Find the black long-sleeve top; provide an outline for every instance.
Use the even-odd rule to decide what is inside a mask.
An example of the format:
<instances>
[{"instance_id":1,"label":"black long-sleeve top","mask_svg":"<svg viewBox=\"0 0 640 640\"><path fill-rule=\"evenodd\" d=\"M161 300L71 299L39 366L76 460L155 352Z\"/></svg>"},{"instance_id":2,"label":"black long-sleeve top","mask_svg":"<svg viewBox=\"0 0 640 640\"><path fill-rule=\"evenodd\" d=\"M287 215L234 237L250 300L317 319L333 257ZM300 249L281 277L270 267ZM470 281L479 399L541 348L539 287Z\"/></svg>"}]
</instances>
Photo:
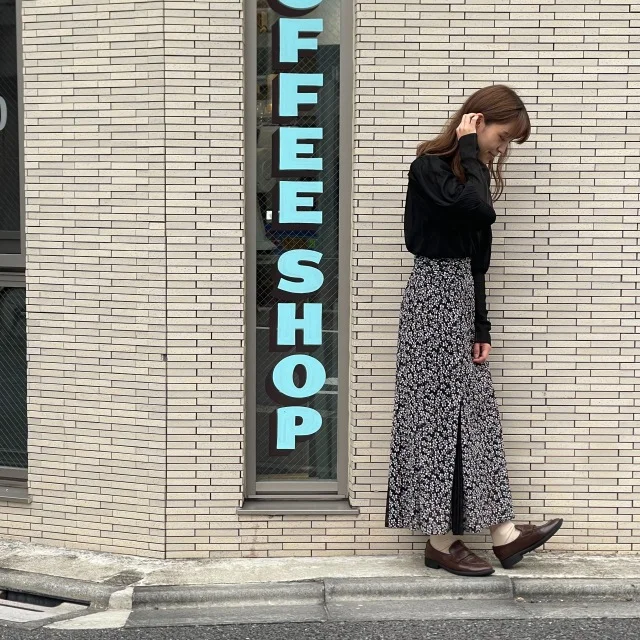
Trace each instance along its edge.
<instances>
[{"instance_id":1,"label":"black long-sleeve top","mask_svg":"<svg viewBox=\"0 0 640 640\"><path fill-rule=\"evenodd\" d=\"M485 275L490 265L492 237L491 225L497 220L490 193L490 171L478 158L477 133L463 135L458 141L461 161L466 175L466 183L461 183L452 171L449 159L434 155L423 155L416 158L410 166L404 217L405 242L408 250L415 255L430 257L471 257L471 268L474 282L475 302L475 342L491 343L491 324L488 319L485 288Z\"/></svg>"}]
</instances>

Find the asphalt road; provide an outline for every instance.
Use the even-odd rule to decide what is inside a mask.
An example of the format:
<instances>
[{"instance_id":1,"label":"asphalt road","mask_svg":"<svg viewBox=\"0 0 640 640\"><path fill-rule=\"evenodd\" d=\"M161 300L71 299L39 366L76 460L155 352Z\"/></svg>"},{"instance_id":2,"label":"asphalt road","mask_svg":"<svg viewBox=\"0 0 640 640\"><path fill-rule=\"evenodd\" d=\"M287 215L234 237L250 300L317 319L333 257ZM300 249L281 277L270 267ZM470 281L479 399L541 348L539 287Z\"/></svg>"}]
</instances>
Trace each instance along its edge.
<instances>
[{"instance_id":1,"label":"asphalt road","mask_svg":"<svg viewBox=\"0 0 640 640\"><path fill-rule=\"evenodd\" d=\"M568 640L640 640L640 618L632 619L519 620L489 621L468 620L461 622L440 621L353 623L307 623L260 625L235 625L169 628L95 630L87 631L59 631L43 629L30 631L14 628L0 628L0 640L433 640Z\"/></svg>"}]
</instances>

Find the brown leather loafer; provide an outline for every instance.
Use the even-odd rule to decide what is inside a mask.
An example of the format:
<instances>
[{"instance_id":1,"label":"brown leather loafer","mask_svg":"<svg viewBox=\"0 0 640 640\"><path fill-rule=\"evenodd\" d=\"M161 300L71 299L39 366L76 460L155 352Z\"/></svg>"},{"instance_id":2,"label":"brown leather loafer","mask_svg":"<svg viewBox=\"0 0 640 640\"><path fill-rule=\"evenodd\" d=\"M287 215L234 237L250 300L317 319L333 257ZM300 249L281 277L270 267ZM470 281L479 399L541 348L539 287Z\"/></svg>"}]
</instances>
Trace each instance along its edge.
<instances>
[{"instance_id":1,"label":"brown leather loafer","mask_svg":"<svg viewBox=\"0 0 640 640\"><path fill-rule=\"evenodd\" d=\"M521 533L517 539L505 545L493 546L493 552L500 561L503 568L507 569L511 568L521 560L526 553L530 552L539 547L549 540L560 528L563 524L563 520L558 518L549 521L544 524L539 526L528 524L515 526Z\"/></svg>"},{"instance_id":2,"label":"brown leather loafer","mask_svg":"<svg viewBox=\"0 0 640 640\"><path fill-rule=\"evenodd\" d=\"M432 568L443 568L453 574L464 576L483 576L490 575L496 571L489 563L483 560L466 547L460 540L456 540L451 546L448 553L442 553L433 548L428 540L425 550L425 566Z\"/></svg>"}]
</instances>

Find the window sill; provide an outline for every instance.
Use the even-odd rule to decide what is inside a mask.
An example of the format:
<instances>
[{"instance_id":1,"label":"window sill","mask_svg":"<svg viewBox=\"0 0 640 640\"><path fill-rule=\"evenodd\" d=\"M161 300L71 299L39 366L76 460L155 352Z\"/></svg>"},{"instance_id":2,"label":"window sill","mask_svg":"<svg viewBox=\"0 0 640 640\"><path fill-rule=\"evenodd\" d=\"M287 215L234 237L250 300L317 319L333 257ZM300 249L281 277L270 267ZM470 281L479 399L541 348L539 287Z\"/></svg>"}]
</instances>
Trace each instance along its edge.
<instances>
[{"instance_id":1,"label":"window sill","mask_svg":"<svg viewBox=\"0 0 640 640\"><path fill-rule=\"evenodd\" d=\"M16 502L23 503L31 503L31 498L28 494L27 486L8 486L0 484L0 501Z\"/></svg>"},{"instance_id":2,"label":"window sill","mask_svg":"<svg viewBox=\"0 0 640 640\"><path fill-rule=\"evenodd\" d=\"M237 508L237 515L339 515L358 516L360 512L358 507L352 507L346 498L337 499L317 498L286 498L276 497L270 498L263 497L259 498L247 498L241 507Z\"/></svg>"}]
</instances>

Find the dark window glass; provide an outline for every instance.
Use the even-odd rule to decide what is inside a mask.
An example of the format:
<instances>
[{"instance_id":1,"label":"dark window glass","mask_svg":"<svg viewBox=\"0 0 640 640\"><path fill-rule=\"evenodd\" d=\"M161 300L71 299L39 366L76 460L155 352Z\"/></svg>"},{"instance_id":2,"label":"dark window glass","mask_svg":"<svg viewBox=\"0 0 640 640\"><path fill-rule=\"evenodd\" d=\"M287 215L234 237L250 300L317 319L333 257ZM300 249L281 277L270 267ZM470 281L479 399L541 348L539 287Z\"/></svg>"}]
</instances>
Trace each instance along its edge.
<instances>
[{"instance_id":1,"label":"dark window glass","mask_svg":"<svg viewBox=\"0 0 640 640\"><path fill-rule=\"evenodd\" d=\"M340 111L340 0L326 0L303 18L323 18L323 31L318 37L318 50L309 56L302 57L290 73L323 74L324 84L317 92L318 103L284 126L323 128L322 140L314 142L314 157L323 159L323 169L312 176L290 179L298 181L322 181L324 190L316 199L315 210L322 211L322 224L315 228L294 231L274 228L272 190L280 178L274 178L272 168L272 139L279 126L272 120L274 70L272 62L272 49L276 44L272 28L279 17L264 0L258 0L257 87L257 139L256 166L257 218L257 310L256 396L257 400L256 433L256 481L291 480L336 480L337 443L338 357L337 331L338 327L339 153ZM322 418L321 428L309 437L296 439L295 449L274 451L275 437L272 421L274 412L280 406L267 391L267 383L276 365L288 355L305 353L295 348L284 352L272 351L269 347L274 331L270 326L271 313L278 301L272 294L275 279L272 271L282 254L293 249L308 249L323 253L320 266L325 281L317 291L302 296L298 302L322 302L322 344L309 354L321 362L326 373L326 382L318 393L294 404L318 410ZM296 386L302 386L300 371L294 371Z\"/></svg>"},{"instance_id":2,"label":"dark window glass","mask_svg":"<svg viewBox=\"0 0 640 640\"><path fill-rule=\"evenodd\" d=\"M8 467L27 468L27 413L26 409L27 379L25 289L14 287L0 287L0 467Z\"/></svg>"},{"instance_id":3,"label":"dark window glass","mask_svg":"<svg viewBox=\"0 0 640 640\"><path fill-rule=\"evenodd\" d=\"M19 163L19 113L17 71L16 8L14 0L0 0L0 254L21 254L21 231Z\"/></svg>"}]
</instances>

